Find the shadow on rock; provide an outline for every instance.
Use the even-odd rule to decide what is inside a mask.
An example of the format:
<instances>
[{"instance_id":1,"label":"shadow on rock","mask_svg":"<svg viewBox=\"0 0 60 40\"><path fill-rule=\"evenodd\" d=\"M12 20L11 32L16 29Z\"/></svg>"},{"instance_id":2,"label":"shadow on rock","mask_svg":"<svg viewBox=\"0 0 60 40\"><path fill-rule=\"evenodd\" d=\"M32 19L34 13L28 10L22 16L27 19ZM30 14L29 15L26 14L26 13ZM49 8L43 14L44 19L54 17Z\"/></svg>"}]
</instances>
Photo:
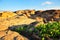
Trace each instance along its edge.
<instances>
[{"instance_id":1,"label":"shadow on rock","mask_svg":"<svg viewBox=\"0 0 60 40\"><path fill-rule=\"evenodd\" d=\"M28 30L32 30L33 31L34 30L34 27L38 22L34 22L30 24L29 25L23 24L23 25L16 25L11 27L9 27L9 30L15 31L28 38L29 40L40 40L41 38L32 32L30 33ZM22 30L22 31L19 31L19 30ZM15 30L18 29L18 30ZM23 28L21 29L21 28ZM20 28L20 29L19 29Z\"/></svg>"}]
</instances>

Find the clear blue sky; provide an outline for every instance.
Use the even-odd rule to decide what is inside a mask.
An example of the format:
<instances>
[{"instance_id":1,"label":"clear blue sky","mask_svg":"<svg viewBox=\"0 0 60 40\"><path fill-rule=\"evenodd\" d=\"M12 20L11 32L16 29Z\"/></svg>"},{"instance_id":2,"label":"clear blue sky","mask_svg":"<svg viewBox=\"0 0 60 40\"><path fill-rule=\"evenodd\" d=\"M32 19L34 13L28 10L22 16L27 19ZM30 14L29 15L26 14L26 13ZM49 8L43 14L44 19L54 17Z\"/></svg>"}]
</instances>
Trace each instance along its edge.
<instances>
[{"instance_id":1,"label":"clear blue sky","mask_svg":"<svg viewBox=\"0 0 60 40\"><path fill-rule=\"evenodd\" d=\"M47 9L45 10L49 9L53 9L51 8L56 9L60 9L60 0L0 0L0 10L12 10L12 11L25 9L33 9L40 10L44 10Z\"/></svg>"}]
</instances>

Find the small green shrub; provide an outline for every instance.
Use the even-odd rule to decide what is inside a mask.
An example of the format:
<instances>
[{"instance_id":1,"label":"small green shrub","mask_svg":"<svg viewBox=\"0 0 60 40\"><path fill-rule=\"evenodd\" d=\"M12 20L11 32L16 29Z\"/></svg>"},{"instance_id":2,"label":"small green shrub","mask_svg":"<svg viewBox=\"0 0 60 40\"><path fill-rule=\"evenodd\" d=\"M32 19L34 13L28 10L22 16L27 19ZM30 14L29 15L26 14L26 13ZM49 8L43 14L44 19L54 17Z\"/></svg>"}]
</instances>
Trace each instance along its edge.
<instances>
[{"instance_id":1,"label":"small green shrub","mask_svg":"<svg viewBox=\"0 0 60 40\"><path fill-rule=\"evenodd\" d=\"M51 38L55 39L53 38L58 38L60 35L60 22L51 22L53 23L49 23L37 26L36 29L40 30L39 31L38 36L39 36L43 38L49 38L47 37Z\"/></svg>"},{"instance_id":2,"label":"small green shrub","mask_svg":"<svg viewBox=\"0 0 60 40\"><path fill-rule=\"evenodd\" d=\"M59 39L58 37L60 37L60 22L53 22L51 23L42 24L36 27L32 27L28 28L28 26L21 26L15 29L15 31L19 32L20 34L21 30L23 32L24 31L28 33L33 33L40 37L41 37L42 40L45 40L45 38L50 39L48 38L56 39L54 38Z\"/></svg>"}]
</instances>

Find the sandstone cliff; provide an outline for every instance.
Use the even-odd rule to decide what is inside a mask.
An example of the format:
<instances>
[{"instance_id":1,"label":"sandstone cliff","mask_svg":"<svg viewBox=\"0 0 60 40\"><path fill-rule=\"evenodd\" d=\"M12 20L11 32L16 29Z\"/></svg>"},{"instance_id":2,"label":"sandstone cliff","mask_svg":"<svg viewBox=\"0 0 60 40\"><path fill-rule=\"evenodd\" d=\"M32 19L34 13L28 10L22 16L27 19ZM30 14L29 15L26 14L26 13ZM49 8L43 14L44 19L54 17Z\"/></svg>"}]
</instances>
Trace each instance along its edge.
<instances>
[{"instance_id":1,"label":"sandstone cliff","mask_svg":"<svg viewBox=\"0 0 60 40\"><path fill-rule=\"evenodd\" d=\"M3 40L29 40L21 35L18 34L20 33L14 32L8 29L8 28L13 26L14 25L20 25L24 24L28 25L32 24L32 25L36 26L40 24L41 22L42 24L52 21L50 22L54 21L58 21L59 23L60 19L60 10L48 10L44 11L38 10L40 11L30 10L17 10L19 11L11 12L8 11L0 12L0 39ZM36 24L35 23L35 22L39 22ZM34 25L34 24L35 24L35 25Z\"/></svg>"}]
</instances>

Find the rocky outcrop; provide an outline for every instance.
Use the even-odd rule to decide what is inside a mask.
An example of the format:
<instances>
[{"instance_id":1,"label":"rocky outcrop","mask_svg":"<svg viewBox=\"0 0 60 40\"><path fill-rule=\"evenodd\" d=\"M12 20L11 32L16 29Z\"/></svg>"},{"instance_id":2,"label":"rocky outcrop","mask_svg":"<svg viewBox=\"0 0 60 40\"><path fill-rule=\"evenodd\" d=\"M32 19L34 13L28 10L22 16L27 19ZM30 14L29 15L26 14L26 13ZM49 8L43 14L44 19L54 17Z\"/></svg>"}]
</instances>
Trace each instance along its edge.
<instances>
[{"instance_id":1,"label":"rocky outcrop","mask_svg":"<svg viewBox=\"0 0 60 40\"><path fill-rule=\"evenodd\" d=\"M44 11L38 10L40 11L30 10L18 10L20 11L10 12L8 11L0 12L0 39L3 40L29 40L27 39L23 36L16 32L12 31L9 29L7 28L12 27L14 26L12 25L21 25L26 24L30 26L34 25L33 26L35 25L36 27L37 25L46 23L50 21L52 22L53 21L58 21L59 23L60 19L60 10L48 10Z\"/></svg>"},{"instance_id":2,"label":"rocky outcrop","mask_svg":"<svg viewBox=\"0 0 60 40\"><path fill-rule=\"evenodd\" d=\"M37 20L35 20L23 17L18 17L20 18L14 17L10 18L4 20L0 22L0 32L2 30L9 29L7 28L13 25L18 25L27 24L27 25L35 21Z\"/></svg>"},{"instance_id":3,"label":"rocky outcrop","mask_svg":"<svg viewBox=\"0 0 60 40\"><path fill-rule=\"evenodd\" d=\"M7 28L13 25L20 25L25 24L29 25L31 23L35 22L35 21L43 23L41 24L51 21L60 21L60 10L51 10L41 11L29 10L18 10L20 11L16 11L16 13L5 11L1 13L0 14L0 30L4 30L9 29ZM3 27L3 28L2 29L2 27Z\"/></svg>"},{"instance_id":4,"label":"rocky outcrop","mask_svg":"<svg viewBox=\"0 0 60 40\"><path fill-rule=\"evenodd\" d=\"M8 28L14 25L20 25L25 24L29 24L35 21L36 21L36 20L28 18L24 15L21 16L16 14L17 13L9 12L4 12L0 13L0 35L1 33L0 38L2 40L29 40L27 38L21 35L16 32L10 31L12 30L8 31L9 30ZM7 31L5 31L6 29ZM33 21L32 22L32 20L33 20Z\"/></svg>"},{"instance_id":5,"label":"rocky outcrop","mask_svg":"<svg viewBox=\"0 0 60 40\"><path fill-rule=\"evenodd\" d=\"M48 21L52 21L53 18L54 21L58 21L60 18L60 10L48 10L44 11L36 11L35 14L37 17L42 17L42 18L47 20Z\"/></svg>"},{"instance_id":6,"label":"rocky outcrop","mask_svg":"<svg viewBox=\"0 0 60 40\"><path fill-rule=\"evenodd\" d=\"M35 10L20 10L13 12L21 16L25 15L24 16L29 18L30 16L31 18L31 15L35 14Z\"/></svg>"}]
</instances>

